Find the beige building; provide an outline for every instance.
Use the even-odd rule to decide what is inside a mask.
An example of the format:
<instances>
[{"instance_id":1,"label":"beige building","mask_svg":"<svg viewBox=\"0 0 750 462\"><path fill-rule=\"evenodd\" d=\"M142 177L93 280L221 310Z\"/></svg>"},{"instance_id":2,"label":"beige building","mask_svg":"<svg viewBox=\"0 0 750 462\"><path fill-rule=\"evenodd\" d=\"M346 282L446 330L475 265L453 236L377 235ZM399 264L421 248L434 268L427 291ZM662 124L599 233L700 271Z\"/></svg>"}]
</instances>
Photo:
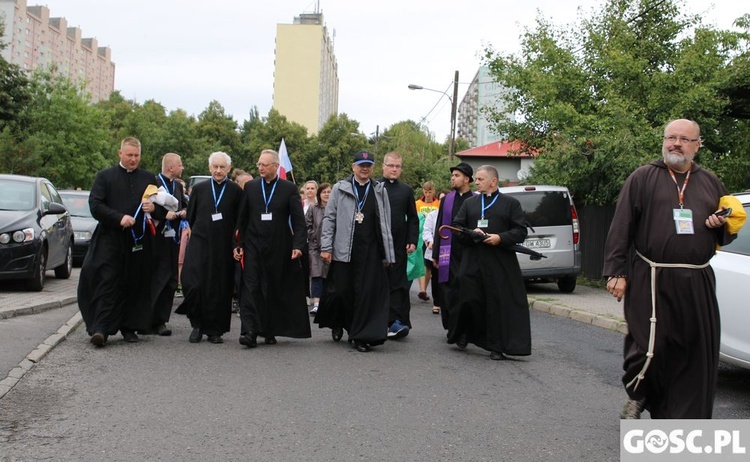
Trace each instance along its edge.
<instances>
[{"instance_id":1,"label":"beige building","mask_svg":"<svg viewBox=\"0 0 750 462\"><path fill-rule=\"evenodd\" d=\"M332 115L336 115L338 111L338 95L339 85L337 64L333 46L333 41L329 36L321 12L302 14L294 19L294 24L277 24L273 100L273 107L290 120L299 123L307 128L309 134L316 134Z\"/></svg>"},{"instance_id":2,"label":"beige building","mask_svg":"<svg viewBox=\"0 0 750 462\"><path fill-rule=\"evenodd\" d=\"M76 27L68 27L67 19L60 17L50 17L50 10L45 6L27 6L27 0L0 0L0 19L4 26L4 34L0 39L7 47L1 51L3 58L29 72L38 69L53 68L56 75L66 76L75 84L85 83L92 102L108 99L114 89L115 65L111 60L111 50L107 47L99 47L96 38L82 38L82 30Z\"/></svg>"}]
</instances>

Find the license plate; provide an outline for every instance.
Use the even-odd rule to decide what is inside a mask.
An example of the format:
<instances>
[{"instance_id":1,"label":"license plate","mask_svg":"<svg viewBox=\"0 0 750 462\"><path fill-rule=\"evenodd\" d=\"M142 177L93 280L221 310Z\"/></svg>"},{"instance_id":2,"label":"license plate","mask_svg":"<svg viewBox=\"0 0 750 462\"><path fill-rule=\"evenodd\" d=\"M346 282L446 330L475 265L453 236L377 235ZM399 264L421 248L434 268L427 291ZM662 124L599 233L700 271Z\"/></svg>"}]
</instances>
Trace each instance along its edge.
<instances>
[{"instance_id":1,"label":"license plate","mask_svg":"<svg viewBox=\"0 0 750 462\"><path fill-rule=\"evenodd\" d=\"M524 246L531 249L544 248L551 248L551 239L528 239L524 242Z\"/></svg>"}]
</instances>

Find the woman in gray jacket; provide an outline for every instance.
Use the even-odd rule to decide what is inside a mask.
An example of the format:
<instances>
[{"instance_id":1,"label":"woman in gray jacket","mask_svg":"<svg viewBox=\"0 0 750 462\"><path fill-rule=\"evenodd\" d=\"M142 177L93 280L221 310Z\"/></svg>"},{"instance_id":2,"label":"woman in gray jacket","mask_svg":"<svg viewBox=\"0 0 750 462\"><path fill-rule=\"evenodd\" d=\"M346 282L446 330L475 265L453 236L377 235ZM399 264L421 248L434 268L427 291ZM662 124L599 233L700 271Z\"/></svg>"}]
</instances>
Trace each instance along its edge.
<instances>
[{"instance_id":1,"label":"woman in gray jacket","mask_svg":"<svg viewBox=\"0 0 750 462\"><path fill-rule=\"evenodd\" d=\"M385 266L394 263L395 257L391 233L390 208L386 192L383 185L371 179L375 156L365 150L355 154L352 166L353 174L334 184L323 221L320 248L321 259L331 263L326 284L326 288L315 321L321 327L331 327L334 341L340 341L344 329L359 352L368 352L371 346L383 344L386 339L389 308L389 298L388 281Z\"/></svg>"}]
</instances>

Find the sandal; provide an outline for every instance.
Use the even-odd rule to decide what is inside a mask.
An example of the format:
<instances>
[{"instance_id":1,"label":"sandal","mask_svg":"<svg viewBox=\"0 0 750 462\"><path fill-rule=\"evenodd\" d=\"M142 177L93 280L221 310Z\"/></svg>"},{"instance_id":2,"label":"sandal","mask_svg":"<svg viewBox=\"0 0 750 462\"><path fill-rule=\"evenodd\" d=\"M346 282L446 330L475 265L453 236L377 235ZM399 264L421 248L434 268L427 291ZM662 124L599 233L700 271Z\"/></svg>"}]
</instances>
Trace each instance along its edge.
<instances>
[{"instance_id":1,"label":"sandal","mask_svg":"<svg viewBox=\"0 0 750 462\"><path fill-rule=\"evenodd\" d=\"M436 306L433 306L432 311L433 314L440 314L440 308Z\"/></svg>"}]
</instances>

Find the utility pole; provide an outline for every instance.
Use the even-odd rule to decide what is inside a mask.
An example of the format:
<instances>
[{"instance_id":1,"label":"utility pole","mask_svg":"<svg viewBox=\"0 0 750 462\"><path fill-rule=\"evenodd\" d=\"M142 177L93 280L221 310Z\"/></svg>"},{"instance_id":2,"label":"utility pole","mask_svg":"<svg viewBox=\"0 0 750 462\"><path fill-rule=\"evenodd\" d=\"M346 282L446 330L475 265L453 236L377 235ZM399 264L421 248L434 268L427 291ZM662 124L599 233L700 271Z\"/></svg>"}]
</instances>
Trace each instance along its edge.
<instances>
[{"instance_id":1,"label":"utility pole","mask_svg":"<svg viewBox=\"0 0 750 462\"><path fill-rule=\"evenodd\" d=\"M455 72L453 93L451 113L451 136L450 140L449 153L451 160L452 160L455 153L455 139L456 125L457 103L458 90L459 72L457 69Z\"/></svg>"}]
</instances>

